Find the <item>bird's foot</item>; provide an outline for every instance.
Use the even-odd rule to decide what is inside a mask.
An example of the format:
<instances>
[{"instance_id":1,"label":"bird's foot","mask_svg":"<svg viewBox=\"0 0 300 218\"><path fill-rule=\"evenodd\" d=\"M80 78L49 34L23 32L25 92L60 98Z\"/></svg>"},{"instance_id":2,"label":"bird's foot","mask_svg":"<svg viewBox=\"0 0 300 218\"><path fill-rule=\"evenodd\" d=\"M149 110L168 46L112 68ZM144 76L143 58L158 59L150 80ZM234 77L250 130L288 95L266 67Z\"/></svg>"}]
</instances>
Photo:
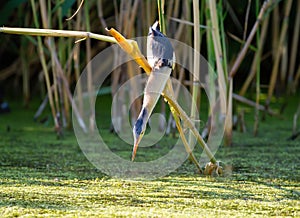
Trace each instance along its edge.
<instances>
[{"instance_id":1,"label":"bird's foot","mask_svg":"<svg viewBox=\"0 0 300 218\"><path fill-rule=\"evenodd\" d=\"M223 174L223 168L224 167L220 166L220 161L217 161L215 164L211 162L210 162L205 165L204 174L205 175L214 175L219 176Z\"/></svg>"}]
</instances>

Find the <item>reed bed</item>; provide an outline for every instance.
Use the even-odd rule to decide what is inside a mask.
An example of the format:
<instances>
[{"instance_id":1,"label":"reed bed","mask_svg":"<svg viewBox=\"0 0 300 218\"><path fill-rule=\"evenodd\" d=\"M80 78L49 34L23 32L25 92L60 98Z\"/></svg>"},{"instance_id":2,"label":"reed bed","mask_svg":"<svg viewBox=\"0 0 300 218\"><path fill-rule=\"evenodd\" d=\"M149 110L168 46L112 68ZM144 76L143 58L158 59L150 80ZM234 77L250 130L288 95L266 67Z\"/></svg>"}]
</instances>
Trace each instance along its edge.
<instances>
[{"instance_id":1,"label":"reed bed","mask_svg":"<svg viewBox=\"0 0 300 218\"><path fill-rule=\"evenodd\" d=\"M191 46L205 57L217 75L218 87L226 93L226 97L220 105L226 105L221 110L226 116L219 119L225 119L225 132L224 143L229 146L232 142L232 130L237 124L234 119L241 112L237 109L244 103L256 109L253 135L259 134L259 123L263 114L280 115L281 104L278 96L299 95L299 84L300 76L298 43L299 45L300 5L299 1L293 0L246 1L237 3L228 0L190 1L146 1L132 0L110 1L106 0L92 1L33 1L29 2L16 1L10 6L7 2L2 9L0 52L2 60L6 60L4 56L10 56L10 62L1 61L0 82L7 91L11 86L21 87L19 95L23 97L23 101L26 106L30 105L30 99L37 95L48 102L57 135L62 136L64 129L71 127L71 110L75 110L77 118L86 132L94 130L96 124L92 122L96 111L89 111L90 123L84 124L81 117L85 112L81 103L77 108L72 102L72 89L80 77L80 73L93 56L117 41L112 37L108 36L105 27L114 27L127 38L146 36L150 25L158 18L163 31L167 36L183 42ZM109 79L109 85L113 96L117 89L127 80L143 72L129 63L124 68L115 70ZM199 81L177 65L172 75L187 85L199 109L202 93ZM114 132L123 129L121 120L129 115L120 109L113 112L113 116L120 119L119 126L115 126ZM134 103L130 111L133 123L141 107L141 98ZM87 88L91 93L94 88L90 68L88 70ZM196 59L192 62L194 70L201 74L201 66ZM218 91L212 82L210 86L211 96ZM191 108L190 117L197 117L195 108ZM190 133L188 141L191 145L194 139ZM13 37L4 33L24 35L17 37ZM161 111L166 115L166 108L162 106ZM170 115L168 123L175 123ZM210 108L207 113L209 117L213 108ZM137 90L136 84L132 84L133 90ZM20 74L18 67L21 63L22 69ZM82 99L80 91L77 98ZM118 109L123 107L121 101ZM175 97L177 92L174 86ZM237 122L243 122L242 118ZM210 128L207 121L208 131Z\"/></svg>"}]
</instances>

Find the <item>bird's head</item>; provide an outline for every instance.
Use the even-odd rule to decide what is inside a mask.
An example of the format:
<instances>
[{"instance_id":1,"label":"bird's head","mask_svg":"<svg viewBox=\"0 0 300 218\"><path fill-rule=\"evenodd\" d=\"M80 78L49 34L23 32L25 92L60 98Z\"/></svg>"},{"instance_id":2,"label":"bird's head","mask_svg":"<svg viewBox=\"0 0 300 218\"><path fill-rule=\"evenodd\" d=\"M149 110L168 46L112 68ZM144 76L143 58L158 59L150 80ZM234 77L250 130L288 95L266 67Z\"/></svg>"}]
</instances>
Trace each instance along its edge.
<instances>
[{"instance_id":1,"label":"bird's head","mask_svg":"<svg viewBox=\"0 0 300 218\"><path fill-rule=\"evenodd\" d=\"M160 28L159 23L157 20L153 25L149 27L149 31L148 36L157 37L157 36L161 37L165 37L165 35L160 32Z\"/></svg>"},{"instance_id":2,"label":"bird's head","mask_svg":"<svg viewBox=\"0 0 300 218\"><path fill-rule=\"evenodd\" d=\"M171 43L167 37L162 33L160 32L158 20L149 28L149 31L147 39L147 59L149 63L153 70L161 68L167 66L165 67L170 67L172 68L175 61L175 56L173 48Z\"/></svg>"},{"instance_id":3,"label":"bird's head","mask_svg":"<svg viewBox=\"0 0 300 218\"><path fill-rule=\"evenodd\" d=\"M147 123L148 121L148 113L146 108L144 107L143 107L140 113L138 118L135 123L133 129L134 142L134 146L132 154L132 161L134 160L138 146L145 132Z\"/></svg>"}]
</instances>

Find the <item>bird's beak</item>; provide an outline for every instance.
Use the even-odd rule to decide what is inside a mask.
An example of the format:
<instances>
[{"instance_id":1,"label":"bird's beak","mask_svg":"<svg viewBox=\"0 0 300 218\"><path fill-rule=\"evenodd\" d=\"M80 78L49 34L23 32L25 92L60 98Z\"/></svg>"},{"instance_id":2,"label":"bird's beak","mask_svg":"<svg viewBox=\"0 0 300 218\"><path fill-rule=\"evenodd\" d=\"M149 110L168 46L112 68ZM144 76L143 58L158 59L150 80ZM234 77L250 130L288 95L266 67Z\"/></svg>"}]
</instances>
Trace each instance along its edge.
<instances>
[{"instance_id":1,"label":"bird's beak","mask_svg":"<svg viewBox=\"0 0 300 218\"><path fill-rule=\"evenodd\" d=\"M131 160L134 161L136 154L138 146L142 137L141 136L137 136L139 137L135 140L133 149L132 153L132 157Z\"/></svg>"}]
</instances>

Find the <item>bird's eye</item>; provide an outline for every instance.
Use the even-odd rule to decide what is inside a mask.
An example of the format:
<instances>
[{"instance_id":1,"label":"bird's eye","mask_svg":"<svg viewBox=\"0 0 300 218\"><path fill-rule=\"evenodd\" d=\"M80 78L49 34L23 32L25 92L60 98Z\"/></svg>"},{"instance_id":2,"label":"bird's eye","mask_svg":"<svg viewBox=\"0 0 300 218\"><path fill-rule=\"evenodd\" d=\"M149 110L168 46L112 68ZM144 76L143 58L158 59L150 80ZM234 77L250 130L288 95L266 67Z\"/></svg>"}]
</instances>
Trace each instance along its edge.
<instances>
[{"instance_id":1,"label":"bird's eye","mask_svg":"<svg viewBox=\"0 0 300 218\"><path fill-rule=\"evenodd\" d=\"M144 135L144 131L143 130L140 134L140 135Z\"/></svg>"}]
</instances>

